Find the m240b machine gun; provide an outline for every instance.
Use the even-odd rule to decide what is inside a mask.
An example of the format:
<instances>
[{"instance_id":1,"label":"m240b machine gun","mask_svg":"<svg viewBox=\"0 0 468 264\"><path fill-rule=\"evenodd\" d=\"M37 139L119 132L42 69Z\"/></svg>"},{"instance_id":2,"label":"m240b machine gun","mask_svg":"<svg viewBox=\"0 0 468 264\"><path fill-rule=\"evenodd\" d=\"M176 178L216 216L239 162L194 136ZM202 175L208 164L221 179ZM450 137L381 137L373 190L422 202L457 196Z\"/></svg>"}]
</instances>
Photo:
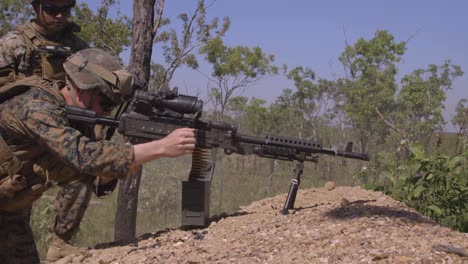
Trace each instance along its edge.
<instances>
[{"instance_id":1,"label":"m240b machine gun","mask_svg":"<svg viewBox=\"0 0 468 264\"><path fill-rule=\"evenodd\" d=\"M192 158L192 168L188 180L182 183L182 226L206 226L209 220L210 183L214 168L214 163L210 161L210 149L221 148L227 156L233 153L244 155L252 154L263 157L281 160L296 161L295 175L291 182L290 189L282 213L287 214L289 209L293 209L295 200L304 166L303 161L318 162L318 155L323 154L361 160L369 160L370 158L368 154L354 152L348 147L344 150L339 150L334 147L327 148L322 146L321 142L316 140L305 140L279 136L256 137L242 134L237 131L237 126L229 123L213 121L200 121L204 102L195 97L178 94L176 90L171 91L162 91L152 94L140 91L136 91L132 100L127 107L119 110L114 119L97 116L94 111L68 106L66 108L67 117L70 121L104 125L117 128L118 132L129 139L134 144L163 138L177 128L188 127L196 129L196 145Z\"/></svg>"}]
</instances>

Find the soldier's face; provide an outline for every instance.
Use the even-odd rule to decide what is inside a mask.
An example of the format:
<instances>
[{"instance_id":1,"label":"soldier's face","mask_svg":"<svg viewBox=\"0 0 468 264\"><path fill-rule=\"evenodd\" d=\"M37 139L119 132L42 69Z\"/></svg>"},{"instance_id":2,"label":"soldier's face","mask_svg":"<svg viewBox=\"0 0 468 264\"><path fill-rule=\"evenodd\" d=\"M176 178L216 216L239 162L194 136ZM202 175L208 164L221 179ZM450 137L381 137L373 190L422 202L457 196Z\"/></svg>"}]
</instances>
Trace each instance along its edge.
<instances>
[{"instance_id":1,"label":"soldier's face","mask_svg":"<svg viewBox=\"0 0 468 264\"><path fill-rule=\"evenodd\" d=\"M84 108L95 111L97 114L102 116L107 115L111 112L112 108L108 107L107 99L103 95L98 92L91 90L79 90L78 88L77 93L77 101L79 105L78 106L82 108Z\"/></svg>"},{"instance_id":2,"label":"soldier's face","mask_svg":"<svg viewBox=\"0 0 468 264\"><path fill-rule=\"evenodd\" d=\"M32 5L37 15L39 21L43 27L53 33L61 31L66 25L72 9L73 5L72 1L60 1L46 0L41 3L36 3Z\"/></svg>"}]
</instances>

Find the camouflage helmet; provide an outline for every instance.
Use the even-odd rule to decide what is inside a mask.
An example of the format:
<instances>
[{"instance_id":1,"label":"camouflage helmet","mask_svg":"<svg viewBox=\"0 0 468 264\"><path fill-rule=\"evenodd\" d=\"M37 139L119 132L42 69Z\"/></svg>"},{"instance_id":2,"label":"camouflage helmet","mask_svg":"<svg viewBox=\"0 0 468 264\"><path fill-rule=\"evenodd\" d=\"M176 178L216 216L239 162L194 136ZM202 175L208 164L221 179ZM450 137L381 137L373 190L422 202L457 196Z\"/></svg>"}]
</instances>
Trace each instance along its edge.
<instances>
[{"instance_id":1,"label":"camouflage helmet","mask_svg":"<svg viewBox=\"0 0 468 264\"><path fill-rule=\"evenodd\" d=\"M96 89L117 105L128 99L132 93L133 89L133 75L124 69L117 58L113 56L101 49L95 48L90 48L79 51L68 58L63 65L65 71L68 77L76 84L79 89L86 90L94 90Z\"/></svg>"},{"instance_id":2,"label":"camouflage helmet","mask_svg":"<svg viewBox=\"0 0 468 264\"><path fill-rule=\"evenodd\" d=\"M76 5L76 0L71 0L73 1L67 0L50 0L48 1L56 3L59 2L71 2L71 5L74 6ZM45 1L43 0L31 0L30 2L31 4L36 3L41 3Z\"/></svg>"}]
</instances>

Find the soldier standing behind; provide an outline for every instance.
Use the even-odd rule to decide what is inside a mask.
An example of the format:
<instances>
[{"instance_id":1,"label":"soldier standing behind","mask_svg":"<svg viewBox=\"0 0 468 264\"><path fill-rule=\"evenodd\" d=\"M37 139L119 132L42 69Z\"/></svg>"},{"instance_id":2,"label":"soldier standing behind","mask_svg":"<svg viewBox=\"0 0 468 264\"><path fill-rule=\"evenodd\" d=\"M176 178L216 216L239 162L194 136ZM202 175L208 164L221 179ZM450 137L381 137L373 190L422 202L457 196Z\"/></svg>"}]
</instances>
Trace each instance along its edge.
<instances>
[{"instance_id":1,"label":"soldier standing behind","mask_svg":"<svg viewBox=\"0 0 468 264\"><path fill-rule=\"evenodd\" d=\"M29 22L20 26L16 29L9 32L0 39L0 87L10 82L29 76L35 75L54 81L58 80L65 81L65 73L62 65L68 55L77 51L87 48L88 44L73 33L80 30L79 26L68 21L72 9L75 5L75 0L31 0L36 17ZM52 261L64 256L80 252L86 249L74 247L70 244L71 238L77 233L80 223L89 204L92 191L81 182L77 181L66 185L59 190L54 204L55 220L51 230L54 234L47 253L47 260Z\"/></svg>"}]
</instances>

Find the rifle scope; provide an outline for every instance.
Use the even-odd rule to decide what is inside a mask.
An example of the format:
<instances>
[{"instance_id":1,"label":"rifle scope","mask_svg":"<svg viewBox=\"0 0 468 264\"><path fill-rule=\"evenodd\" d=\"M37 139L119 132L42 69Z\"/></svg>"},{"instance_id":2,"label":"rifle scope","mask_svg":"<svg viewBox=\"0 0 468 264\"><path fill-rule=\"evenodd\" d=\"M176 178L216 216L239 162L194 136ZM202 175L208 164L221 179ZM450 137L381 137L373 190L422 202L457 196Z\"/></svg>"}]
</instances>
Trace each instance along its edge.
<instances>
[{"instance_id":1,"label":"rifle scope","mask_svg":"<svg viewBox=\"0 0 468 264\"><path fill-rule=\"evenodd\" d=\"M146 92L140 91L135 91L135 99L148 102L156 109L161 110L169 109L176 112L180 114L195 114L202 111L203 107L203 101L198 99L197 97L184 95L180 95L172 93L167 94L165 93L160 93L150 94Z\"/></svg>"}]
</instances>

